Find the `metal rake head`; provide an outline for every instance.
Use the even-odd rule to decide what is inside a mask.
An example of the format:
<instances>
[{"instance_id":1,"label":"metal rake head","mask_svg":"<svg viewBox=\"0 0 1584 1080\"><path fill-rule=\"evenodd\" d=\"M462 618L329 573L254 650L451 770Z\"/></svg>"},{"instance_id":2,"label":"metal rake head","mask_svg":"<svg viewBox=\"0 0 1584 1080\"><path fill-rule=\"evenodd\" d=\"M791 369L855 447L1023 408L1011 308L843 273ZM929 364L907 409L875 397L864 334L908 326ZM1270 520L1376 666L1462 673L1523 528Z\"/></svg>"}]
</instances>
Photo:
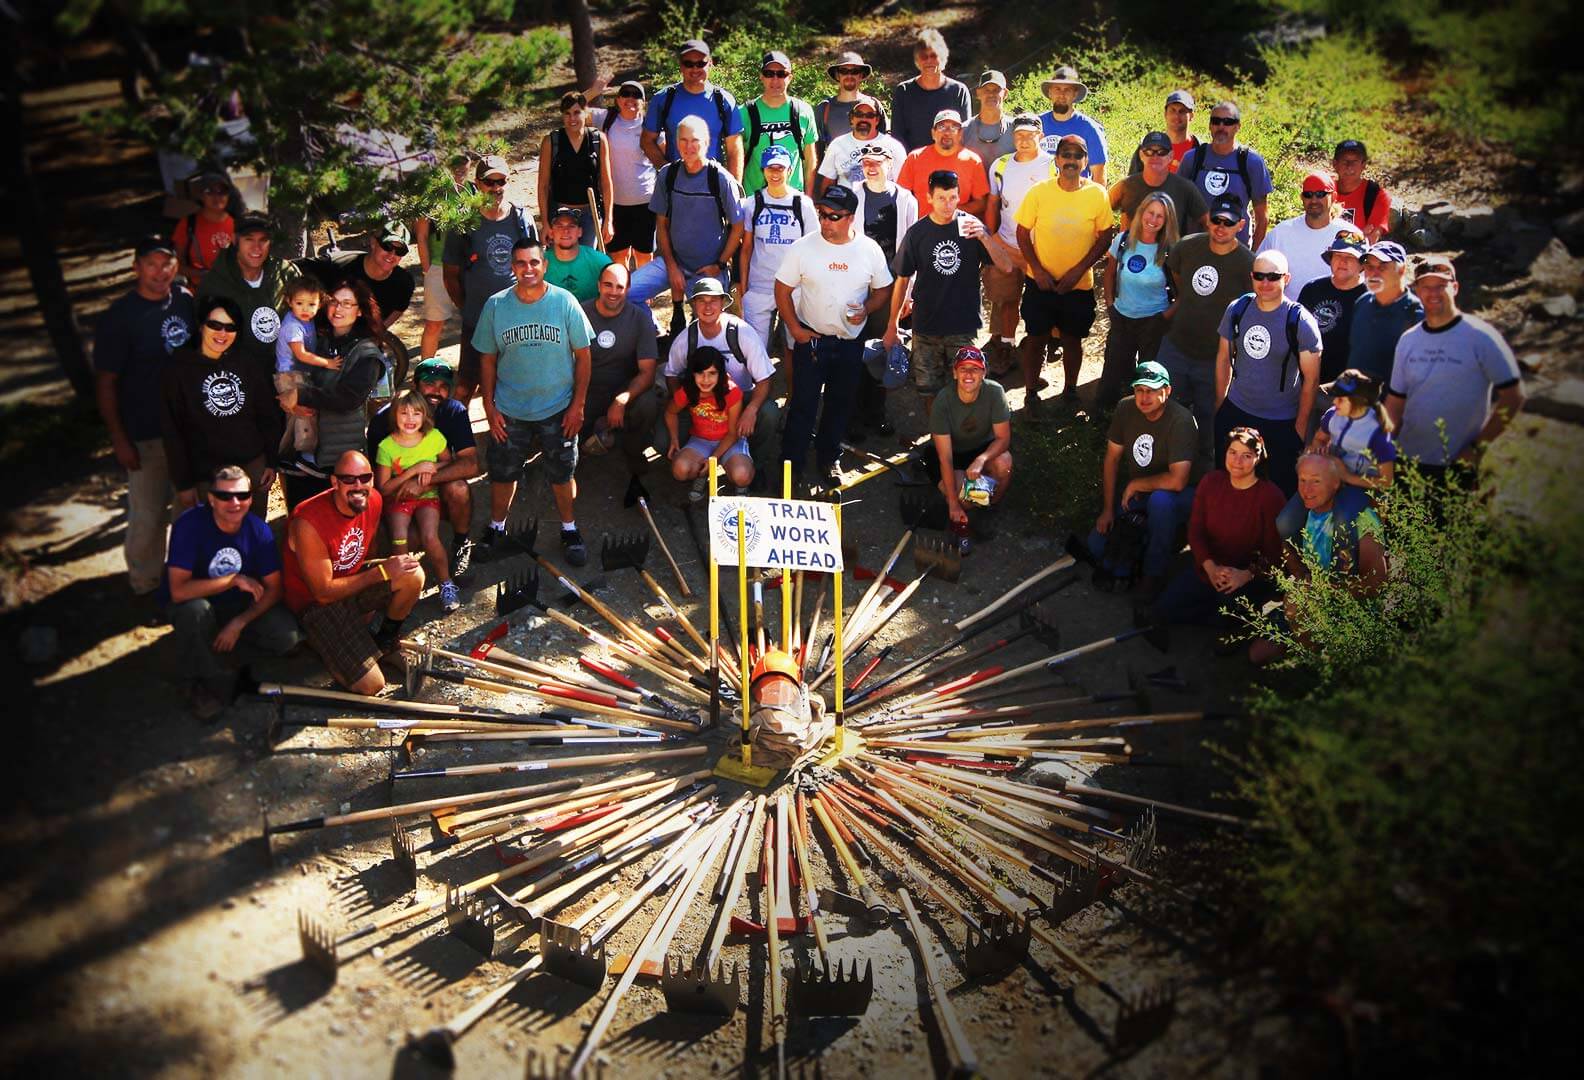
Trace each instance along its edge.
<instances>
[{"instance_id":1,"label":"metal rake head","mask_svg":"<svg viewBox=\"0 0 1584 1080\"><path fill-rule=\"evenodd\" d=\"M632 533L607 534L602 540L600 550L601 568L607 572L627 568L642 569L650 549L651 537L646 533Z\"/></svg>"},{"instance_id":2,"label":"metal rake head","mask_svg":"<svg viewBox=\"0 0 1584 1080\"><path fill-rule=\"evenodd\" d=\"M421 688L426 675L433 670L433 647L426 643L421 645L404 645L401 650L403 665L403 689L408 698L414 697Z\"/></svg>"},{"instance_id":3,"label":"metal rake head","mask_svg":"<svg viewBox=\"0 0 1584 1080\"><path fill-rule=\"evenodd\" d=\"M972 978L996 975L1018 966L1028 955L1031 938L1031 929L1028 921L1001 915L991 915L982 921L979 928L967 923L963 958L967 973Z\"/></svg>"},{"instance_id":4,"label":"metal rake head","mask_svg":"<svg viewBox=\"0 0 1584 1080\"><path fill-rule=\"evenodd\" d=\"M1060 649L1061 633L1053 603L1048 600L1041 600L1023 609L1019 614L1019 621L1022 628L1027 629L1036 640L1052 649Z\"/></svg>"},{"instance_id":5,"label":"metal rake head","mask_svg":"<svg viewBox=\"0 0 1584 1080\"><path fill-rule=\"evenodd\" d=\"M608 971L608 960L604 945L595 946L577 929L546 918L540 921L539 950L543 958L543 969L565 979L596 989L602 986Z\"/></svg>"},{"instance_id":6,"label":"metal rake head","mask_svg":"<svg viewBox=\"0 0 1584 1080\"><path fill-rule=\"evenodd\" d=\"M811 958L807 963L798 965L796 975L789 985L789 1004L794 1011L803 1016L859 1016L866 1012L873 995L874 985L871 961L865 959L861 971L857 959L847 963L837 960L834 965Z\"/></svg>"},{"instance_id":7,"label":"metal rake head","mask_svg":"<svg viewBox=\"0 0 1584 1080\"><path fill-rule=\"evenodd\" d=\"M741 973L738 965L733 962L728 975L724 961L717 961L713 970L701 965L688 965L679 959L673 968L671 958L666 957L659 983L670 1011L701 1013L730 1017L735 1013L741 994Z\"/></svg>"},{"instance_id":8,"label":"metal rake head","mask_svg":"<svg viewBox=\"0 0 1584 1080\"><path fill-rule=\"evenodd\" d=\"M393 863L410 883L410 888L416 889L418 881L418 871L416 849L409 835L398 819L392 818L391 847Z\"/></svg>"},{"instance_id":9,"label":"metal rake head","mask_svg":"<svg viewBox=\"0 0 1584 1080\"><path fill-rule=\"evenodd\" d=\"M937 538L932 536L916 535L913 542L913 553L915 568L922 573L926 572L933 576L955 583L961 578L962 556L955 540L950 537Z\"/></svg>"},{"instance_id":10,"label":"metal rake head","mask_svg":"<svg viewBox=\"0 0 1584 1080\"><path fill-rule=\"evenodd\" d=\"M949 525L949 515L944 497L935 491L922 492L905 490L899 493L899 509L902 520L909 528L943 530Z\"/></svg>"},{"instance_id":11,"label":"metal rake head","mask_svg":"<svg viewBox=\"0 0 1584 1080\"><path fill-rule=\"evenodd\" d=\"M467 896L455 887L446 889L445 913L452 932L481 955L493 959L511 952L526 935L526 928L505 905L486 897Z\"/></svg>"},{"instance_id":12,"label":"metal rake head","mask_svg":"<svg viewBox=\"0 0 1584 1080\"><path fill-rule=\"evenodd\" d=\"M1047 913L1050 924L1058 928L1069 918L1099 900L1101 884L1101 872L1098 860L1091 857L1084 865L1071 865L1057 884Z\"/></svg>"},{"instance_id":13,"label":"metal rake head","mask_svg":"<svg viewBox=\"0 0 1584 1080\"><path fill-rule=\"evenodd\" d=\"M535 551L539 527L538 518L524 519L507 525L507 537L514 546L524 553L532 555Z\"/></svg>"},{"instance_id":14,"label":"metal rake head","mask_svg":"<svg viewBox=\"0 0 1584 1080\"><path fill-rule=\"evenodd\" d=\"M339 967L338 947L336 937L326 924L307 912L299 909L298 916L299 938L304 958L308 963L324 972L334 981Z\"/></svg>"},{"instance_id":15,"label":"metal rake head","mask_svg":"<svg viewBox=\"0 0 1584 1080\"><path fill-rule=\"evenodd\" d=\"M1157 819L1153 808L1147 808L1135 821L1128 833L1123 858L1125 864L1136 869L1144 869L1153 855L1157 832Z\"/></svg>"},{"instance_id":16,"label":"metal rake head","mask_svg":"<svg viewBox=\"0 0 1584 1080\"><path fill-rule=\"evenodd\" d=\"M575 1074L571 1070L571 1057L564 1051L552 1052L529 1048L525 1064L525 1080L582 1080L588 1078L603 1080L606 1074L606 1059L602 1056L597 1056Z\"/></svg>"},{"instance_id":17,"label":"metal rake head","mask_svg":"<svg viewBox=\"0 0 1584 1080\"><path fill-rule=\"evenodd\" d=\"M498 584L496 594L496 615L502 617L526 607L541 607L538 598L539 572L536 566L517 574L512 575Z\"/></svg>"},{"instance_id":18,"label":"metal rake head","mask_svg":"<svg viewBox=\"0 0 1584 1080\"><path fill-rule=\"evenodd\" d=\"M1119 1051L1137 1048L1163 1035L1175 1016L1177 989L1174 984L1167 984L1120 1001L1113 1036L1113 1047Z\"/></svg>"}]
</instances>

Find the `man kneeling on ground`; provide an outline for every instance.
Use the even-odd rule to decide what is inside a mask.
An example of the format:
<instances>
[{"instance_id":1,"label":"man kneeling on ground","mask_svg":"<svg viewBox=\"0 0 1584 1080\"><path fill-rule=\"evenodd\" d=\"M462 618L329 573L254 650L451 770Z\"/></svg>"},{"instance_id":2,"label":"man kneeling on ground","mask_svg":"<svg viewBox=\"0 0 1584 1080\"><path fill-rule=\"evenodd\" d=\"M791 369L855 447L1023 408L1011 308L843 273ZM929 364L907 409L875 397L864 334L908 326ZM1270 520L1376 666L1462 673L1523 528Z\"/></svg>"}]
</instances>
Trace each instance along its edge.
<instances>
[{"instance_id":1,"label":"man kneeling on ground","mask_svg":"<svg viewBox=\"0 0 1584 1080\"><path fill-rule=\"evenodd\" d=\"M286 545L291 557L285 558L285 597L287 606L299 617L309 644L318 652L335 680L356 694L375 695L386 685L377 662L399 642L403 622L417 601L425 580L418 555L400 553L368 566L367 557L381 520L382 498L373 485L374 471L366 456L356 451L346 451L335 463L330 489L302 502L291 514ZM368 629L369 616L377 610L383 611L384 620L377 636Z\"/></svg>"},{"instance_id":2,"label":"man kneeling on ground","mask_svg":"<svg viewBox=\"0 0 1584 1080\"><path fill-rule=\"evenodd\" d=\"M220 654L231 654L240 642L274 655L286 654L303 639L295 620L279 603L282 597L281 562L272 532L262 518L248 512L256 494L244 469L230 464L216 470L203 503L184 512L172 526L166 570L167 615L172 625L184 672L190 680L191 709L200 721L212 722L233 699L236 676L224 666Z\"/></svg>"},{"instance_id":3,"label":"man kneeling on ground","mask_svg":"<svg viewBox=\"0 0 1584 1080\"><path fill-rule=\"evenodd\" d=\"M1010 413L1002 384L986 378L986 359L980 349L970 345L957 349L953 365L954 384L943 388L932 402L930 428L935 454L925 456L926 467L937 480L947 503L951 527L961 554L967 555L972 547L965 500L974 505L991 507L999 504L1008 491L1012 472Z\"/></svg>"}]
</instances>

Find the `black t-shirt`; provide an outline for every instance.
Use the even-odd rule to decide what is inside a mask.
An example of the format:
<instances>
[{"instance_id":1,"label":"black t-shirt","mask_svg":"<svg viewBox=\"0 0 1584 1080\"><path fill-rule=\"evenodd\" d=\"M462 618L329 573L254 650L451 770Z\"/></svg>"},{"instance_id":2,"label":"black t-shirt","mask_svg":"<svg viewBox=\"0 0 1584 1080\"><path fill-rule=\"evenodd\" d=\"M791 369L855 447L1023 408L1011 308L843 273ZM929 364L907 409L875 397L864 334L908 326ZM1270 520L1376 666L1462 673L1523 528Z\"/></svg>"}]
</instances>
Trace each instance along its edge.
<instances>
[{"instance_id":1,"label":"black t-shirt","mask_svg":"<svg viewBox=\"0 0 1584 1080\"><path fill-rule=\"evenodd\" d=\"M865 235L876 242L889 262L894 259L896 252L897 202L895 192L890 190L879 193L869 190L865 193L863 226Z\"/></svg>"},{"instance_id":2,"label":"black t-shirt","mask_svg":"<svg viewBox=\"0 0 1584 1080\"><path fill-rule=\"evenodd\" d=\"M114 301L99 319L95 329L94 368L99 372L118 375L117 392L121 420L129 438L137 442L161 438L161 377L171 355L196 336L197 321L192 296L181 288L173 288L170 297L161 301L149 301L133 291Z\"/></svg>"},{"instance_id":3,"label":"black t-shirt","mask_svg":"<svg viewBox=\"0 0 1584 1080\"><path fill-rule=\"evenodd\" d=\"M982 266L993 262L980 239L966 239L960 236L956 221L943 226L924 215L909 229L895 257L894 270L897 276L913 276L913 332L934 336L973 334L980 328L980 273Z\"/></svg>"},{"instance_id":4,"label":"black t-shirt","mask_svg":"<svg viewBox=\"0 0 1584 1080\"><path fill-rule=\"evenodd\" d=\"M435 412L435 427L441 431L453 456L463 451L476 448L467 406L454 399L447 399ZM380 442L390 434L391 405L387 403L370 418L368 426L368 454L371 461Z\"/></svg>"},{"instance_id":5,"label":"black t-shirt","mask_svg":"<svg viewBox=\"0 0 1584 1080\"><path fill-rule=\"evenodd\" d=\"M368 285L379 307L382 323L390 325L392 313L404 311L410 304L415 288L414 276L406 269L398 265L384 281L376 281L368 276L364 265L365 251L342 251L325 259L301 260L298 265L303 271L314 275L328 292L342 283L361 281Z\"/></svg>"},{"instance_id":6,"label":"black t-shirt","mask_svg":"<svg viewBox=\"0 0 1584 1080\"><path fill-rule=\"evenodd\" d=\"M1350 337L1355 303L1366 291L1362 282L1349 291L1338 290L1329 275L1309 281L1301 288L1297 301L1313 314L1321 331L1322 347L1320 382L1327 382L1335 378L1350 366Z\"/></svg>"}]
</instances>

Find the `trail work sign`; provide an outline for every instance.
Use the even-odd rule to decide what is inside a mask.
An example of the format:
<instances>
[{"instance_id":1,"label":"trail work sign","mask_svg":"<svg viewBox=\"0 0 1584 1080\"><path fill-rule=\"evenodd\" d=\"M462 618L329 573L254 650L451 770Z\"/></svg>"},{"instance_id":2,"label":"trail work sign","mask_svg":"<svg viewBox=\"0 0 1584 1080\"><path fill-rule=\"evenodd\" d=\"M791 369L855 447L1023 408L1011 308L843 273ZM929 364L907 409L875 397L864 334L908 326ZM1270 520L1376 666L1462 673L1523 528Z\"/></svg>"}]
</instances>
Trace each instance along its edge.
<instances>
[{"instance_id":1,"label":"trail work sign","mask_svg":"<svg viewBox=\"0 0 1584 1080\"><path fill-rule=\"evenodd\" d=\"M752 567L832 573L843 570L841 541L833 503L746 497L717 497L710 501L709 515L711 553L718 565L736 566L738 561L738 517L742 515L747 567Z\"/></svg>"}]
</instances>

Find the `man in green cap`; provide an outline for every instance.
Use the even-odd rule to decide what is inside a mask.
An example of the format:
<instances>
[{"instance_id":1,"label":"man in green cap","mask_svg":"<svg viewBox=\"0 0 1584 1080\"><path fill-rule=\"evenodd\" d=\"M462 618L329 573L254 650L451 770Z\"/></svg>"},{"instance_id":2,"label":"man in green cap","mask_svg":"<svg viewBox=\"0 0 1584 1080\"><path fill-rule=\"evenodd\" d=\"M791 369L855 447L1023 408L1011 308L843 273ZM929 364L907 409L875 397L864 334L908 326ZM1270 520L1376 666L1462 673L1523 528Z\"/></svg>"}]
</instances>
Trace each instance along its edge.
<instances>
[{"instance_id":1,"label":"man in green cap","mask_svg":"<svg viewBox=\"0 0 1584 1080\"><path fill-rule=\"evenodd\" d=\"M1148 360L1136 368L1131 399L1122 399L1111 421L1102 473L1103 508L1087 541L1087 555L1094 561L1100 581L1133 577L1136 569L1142 571L1135 588L1148 601L1159 591L1173 554L1179 549L1178 535L1190 516L1199 470L1196 460L1198 429L1191 411L1171 400L1171 382L1164 365ZM1131 538L1118 534L1131 529Z\"/></svg>"},{"instance_id":2,"label":"man in green cap","mask_svg":"<svg viewBox=\"0 0 1584 1080\"><path fill-rule=\"evenodd\" d=\"M447 520L454 531L450 560L454 579L460 581L469 572L472 553L471 532L472 506L468 481L480 474L480 460L467 406L451 396L455 373L447 363L437 358L427 358L417 365L412 376L413 385L432 407L435 428L445 437L452 458L437 467L427 485L437 487ZM387 403L369 420L368 441L370 460L379 443L391 432L391 406Z\"/></svg>"}]
</instances>

